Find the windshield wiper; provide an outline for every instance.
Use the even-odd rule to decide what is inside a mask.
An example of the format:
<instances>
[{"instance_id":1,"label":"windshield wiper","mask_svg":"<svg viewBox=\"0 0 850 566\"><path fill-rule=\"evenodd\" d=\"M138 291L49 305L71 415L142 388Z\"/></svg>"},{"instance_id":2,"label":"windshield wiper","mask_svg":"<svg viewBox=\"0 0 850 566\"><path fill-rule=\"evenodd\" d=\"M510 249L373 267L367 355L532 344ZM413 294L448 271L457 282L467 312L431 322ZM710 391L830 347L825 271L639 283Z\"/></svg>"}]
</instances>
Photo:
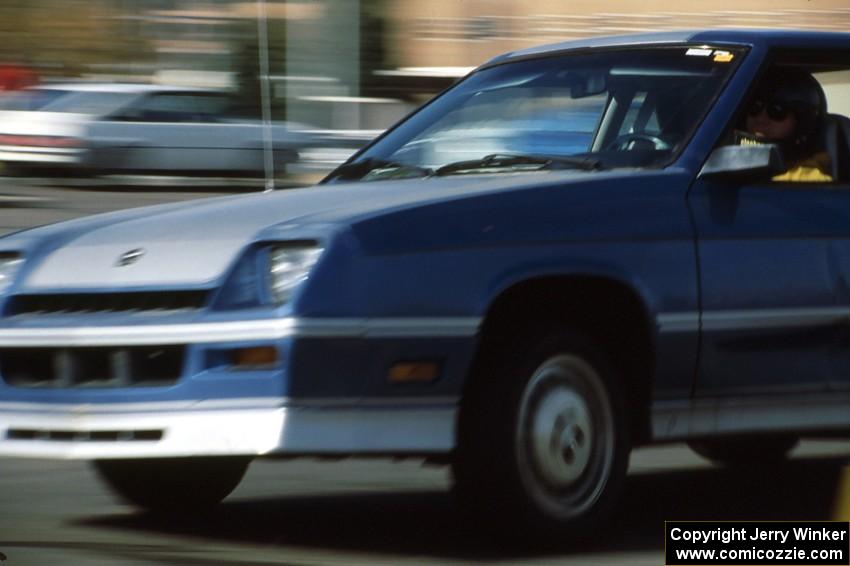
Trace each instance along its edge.
<instances>
[{"instance_id":1,"label":"windshield wiper","mask_svg":"<svg viewBox=\"0 0 850 566\"><path fill-rule=\"evenodd\" d=\"M551 168L571 168L590 171L595 170L600 170L602 166L599 160L587 157L556 156L529 154L496 153L487 155L479 159L454 162L440 167L432 173L437 176L446 175L467 171L496 168L512 169L528 165L539 165L538 169Z\"/></svg>"},{"instance_id":2,"label":"windshield wiper","mask_svg":"<svg viewBox=\"0 0 850 566\"><path fill-rule=\"evenodd\" d=\"M362 178L371 172L378 170L408 171L423 177L432 175L434 171L428 168L394 161L377 158L368 158L364 160L341 165L335 170L331 174L327 179L332 179L341 178L347 180L356 180Z\"/></svg>"},{"instance_id":3,"label":"windshield wiper","mask_svg":"<svg viewBox=\"0 0 850 566\"><path fill-rule=\"evenodd\" d=\"M409 173L413 176L427 177L432 176L442 176L484 169L504 169L513 170L535 165L535 169L566 168L585 170L589 171L603 169L600 161L589 157L557 156L530 154L494 153L478 159L453 162L435 169L378 158L371 158L342 165L332 172L328 179L358 180L370 176L370 180L377 180L381 178L398 178L399 173Z\"/></svg>"}]
</instances>

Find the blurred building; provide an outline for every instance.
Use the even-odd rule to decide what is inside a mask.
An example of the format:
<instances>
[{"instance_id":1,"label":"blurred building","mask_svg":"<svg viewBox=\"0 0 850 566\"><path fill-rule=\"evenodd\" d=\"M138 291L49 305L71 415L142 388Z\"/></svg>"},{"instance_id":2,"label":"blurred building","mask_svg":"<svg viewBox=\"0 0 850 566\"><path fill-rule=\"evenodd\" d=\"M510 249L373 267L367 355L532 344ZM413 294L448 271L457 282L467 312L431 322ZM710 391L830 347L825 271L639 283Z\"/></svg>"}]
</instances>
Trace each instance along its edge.
<instances>
[{"instance_id":1,"label":"blurred building","mask_svg":"<svg viewBox=\"0 0 850 566\"><path fill-rule=\"evenodd\" d=\"M444 88L474 66L503 51L588 36L688 28L721 27L808 28L822 30L850 30L850 7L845 0L691 0L678 6L664 0L427 0L266 0L264 6L251 0L4 0L0 7L0 63L24 63L45 77L85 76L102 80L135 80L232 89L246 113L260 115L260 31L267 31L269 60L268 76L274 118L294 120L330 129L379 129L389 125L421 101ZM262 7L266 16L264 30L257 26Z\"/></svg>"},{"instance_id":2,"label":"blurred building","mask_svg":"<svg viewBox=\"0 0 850 566\"><path fill-rule=\"evenodd\" d=\"M416 67L476 65L501 52L542 44L599 35L625 34L665 30L733 27L760 28L801 28L840 31L850 30L850 4L845 0L691 0L674 4L666 0L511 0L431 0L424 2L413 0L395 0L392 4L392 24L397 40L394 44L401 64Z\"/></svg>"}]
</instances>

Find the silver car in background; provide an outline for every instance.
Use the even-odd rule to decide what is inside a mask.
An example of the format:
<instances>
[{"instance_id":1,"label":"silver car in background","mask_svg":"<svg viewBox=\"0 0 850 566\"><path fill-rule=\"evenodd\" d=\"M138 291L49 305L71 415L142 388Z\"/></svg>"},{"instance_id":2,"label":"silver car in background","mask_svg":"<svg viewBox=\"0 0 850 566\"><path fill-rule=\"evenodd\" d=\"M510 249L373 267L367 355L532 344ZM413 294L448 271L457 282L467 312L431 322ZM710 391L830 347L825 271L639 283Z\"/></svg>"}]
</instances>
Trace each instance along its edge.
<instances>
[{"instance_id":1,"label":"silver car in background","mask_svg":"<svg viewBox=\"0 0 850 566\"><path fill-rule=\"evenodd\" d=\"M166 174L257 175L264 171L263 147L264 131L261 121L240 117L234 108L234 101L228 92L207 89L137 84L69 84L27 89L0 104L0 160L9 172L42 174L57 173L94 175L119 173ZM279 121L270 127L275 166L279 169L297 160L299 150L312 144L313 137L304 126Z\"/></svg>"}]
</instances>

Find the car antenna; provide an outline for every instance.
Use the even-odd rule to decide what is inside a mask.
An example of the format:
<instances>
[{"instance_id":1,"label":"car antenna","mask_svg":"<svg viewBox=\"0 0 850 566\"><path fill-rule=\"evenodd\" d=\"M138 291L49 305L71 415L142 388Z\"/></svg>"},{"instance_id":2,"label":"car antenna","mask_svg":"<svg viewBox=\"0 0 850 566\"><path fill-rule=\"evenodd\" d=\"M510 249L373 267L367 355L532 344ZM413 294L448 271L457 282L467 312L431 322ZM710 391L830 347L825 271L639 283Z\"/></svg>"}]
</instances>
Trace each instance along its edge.
<instances>
[{"instance_id":1,"label":"car antenna","mask_svg":"<svg viewBox=\"0 0 850 566\"><path fill-rule=\"evenodd\" d=\"M275 190L275 178L272 137L270 88L269 77L268 30L266 0L257 0L258 49L260 80L260 93L262 118L264 173L265 179L264 192L269 192Z\"/></svg>"}]
</instances>

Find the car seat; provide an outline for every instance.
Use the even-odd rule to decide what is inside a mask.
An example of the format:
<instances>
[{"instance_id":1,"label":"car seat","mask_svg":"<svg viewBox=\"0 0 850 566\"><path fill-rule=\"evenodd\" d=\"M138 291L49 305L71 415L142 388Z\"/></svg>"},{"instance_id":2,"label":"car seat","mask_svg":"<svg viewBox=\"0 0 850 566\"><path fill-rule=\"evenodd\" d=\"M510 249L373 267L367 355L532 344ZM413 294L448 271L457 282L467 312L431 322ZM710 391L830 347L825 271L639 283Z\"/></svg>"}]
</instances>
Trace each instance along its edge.
<instances>
[{"instance_id":1,"label":"car seat","mask_svg":"<svg viewBox=\"0 0 850 566\"><path fill-rule=\"evenodd\" d=\"M828 153L830 160L830 173L835 181L846 183L850 182L850 118L837 114L827 114L824 120L821 138L822 142L821 147Z\"/></svg>"}]
</instances>

